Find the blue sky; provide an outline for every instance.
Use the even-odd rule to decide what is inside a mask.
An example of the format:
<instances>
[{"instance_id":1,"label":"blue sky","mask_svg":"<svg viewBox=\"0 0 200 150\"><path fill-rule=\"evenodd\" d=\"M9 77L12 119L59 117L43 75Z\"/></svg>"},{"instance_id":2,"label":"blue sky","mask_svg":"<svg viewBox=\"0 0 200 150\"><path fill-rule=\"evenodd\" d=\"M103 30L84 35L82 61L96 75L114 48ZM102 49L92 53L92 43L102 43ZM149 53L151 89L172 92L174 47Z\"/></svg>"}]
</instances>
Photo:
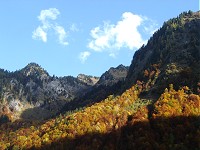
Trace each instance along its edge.
<instances>
[{"instance_id":1,"label":"blue sky","mask_svg":"<svg viewBox=\"0 0 200 150\"><path fill-rule=\"evenodd\" d=\"M14 71L22 68L31 62L36 62L49 72L50 75L63 76L71 75L76 76L80 73L97 76L99 76L111 67L115 67L121 64L130 65L134 52L145 43L150 38L154 31L162 26L163 22L171 18L178 16L181 12L190 10L195 11L199 11L199 0L169 0L165 1L157 0L126 0L122 1L118 0L75 0L71 1L61 0L44 0L40 1L30 0L0 0L0 54L0 68L6 69L10 71Z\"/></svg>"}]
</instances>

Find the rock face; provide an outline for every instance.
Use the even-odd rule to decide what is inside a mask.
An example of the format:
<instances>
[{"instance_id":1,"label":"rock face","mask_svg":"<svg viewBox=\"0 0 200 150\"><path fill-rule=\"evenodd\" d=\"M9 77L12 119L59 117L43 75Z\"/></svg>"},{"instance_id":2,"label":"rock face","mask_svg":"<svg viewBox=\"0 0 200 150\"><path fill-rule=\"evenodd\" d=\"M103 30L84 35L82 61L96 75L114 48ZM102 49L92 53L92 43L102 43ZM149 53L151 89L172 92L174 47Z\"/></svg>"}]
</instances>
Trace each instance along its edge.
<instances>
[{"instance_id":1,"label":"rock face","mask_svg":"<svg viewBox=\"0 0 200 150\"><path fill-rule=\"evenodd\" d=\"M190 11L181 14L176 18L170 20L164 23L163 27L162 27L151 37L146 46L142 46L135 54L131 63L128 74L126 80L126 88L134 84L138 81L143 86L146 91L150 91L152 92L157 91L161 93L169 84L173 84L176 89L187 85L194 92L198 92L198 84L200 81L200 18L200 12L194 13Z\"/></svg>"}]
</instances>

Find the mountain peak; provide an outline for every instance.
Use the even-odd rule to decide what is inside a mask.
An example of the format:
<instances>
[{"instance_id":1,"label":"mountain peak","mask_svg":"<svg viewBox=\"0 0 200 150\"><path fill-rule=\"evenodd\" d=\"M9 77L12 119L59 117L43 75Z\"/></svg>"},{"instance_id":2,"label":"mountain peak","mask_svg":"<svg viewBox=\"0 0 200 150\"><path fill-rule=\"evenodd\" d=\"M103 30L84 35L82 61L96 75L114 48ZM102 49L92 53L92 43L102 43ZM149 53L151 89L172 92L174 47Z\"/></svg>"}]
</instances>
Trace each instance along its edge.
<instances>
[{"instance_id":1,"label":"mountain peak","mask_svg":"<svg viewBox=\"0 0 200 150\"><path fill-rule=\"evenodd\" d=\"M40 65L34 62L32 62L30 63L25 67L40 67Z\"/></svg>"},{"instance_id":2,"label":"mountain peak","mask_svg":"<svg viewBox=\"0 0 200 150\"><path fill-rule=\"evenodd\" d=\"M121 69L126 70L130 67L126 66L122 65L124 64L120 64L120 65L115 68L117 69Z\"/></svg>"},{"instance_id":3,"label":"mountain peak","mask_svg":"<svg viewBox=\"0 0 200 150\"><path fill-rule=\"evenodd\" d=\"M112 84L117 82L121 80L124 80L126 77L128 70L129 67L127 67L121 64L122 65L117 66L116 68L112 67L101 76L99 82L98 80L98 84L103 84L101 83L108 84Z\"/></svg>"},{"instance_id":4,"label":"mountain peak","mask_svg":"<svg viewBox=\"0 0 200 150\"><path fill-rule=\"evenodd\" d=\"M26 76L43 76L41 75L45 76L49 76L48 72L45 70L39 65L36 63L32 62L30 63L20 71Z\"/></svg>"}]
</instances>

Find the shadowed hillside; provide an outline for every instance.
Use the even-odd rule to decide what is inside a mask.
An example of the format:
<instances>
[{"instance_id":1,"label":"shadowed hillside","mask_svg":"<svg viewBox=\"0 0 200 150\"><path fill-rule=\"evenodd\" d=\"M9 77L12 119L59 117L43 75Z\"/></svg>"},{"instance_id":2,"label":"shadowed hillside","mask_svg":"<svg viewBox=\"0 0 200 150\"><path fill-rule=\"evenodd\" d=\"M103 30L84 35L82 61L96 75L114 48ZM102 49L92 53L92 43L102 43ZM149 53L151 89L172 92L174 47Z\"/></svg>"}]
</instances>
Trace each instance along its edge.
<instances>
[{"instance_id":1,"label":"shadowed hillside","mask_svg":"<svg viewBox=\"0 0 200 150\"><path fill-rule=\"evenodd\" d=\"M85 150L90 150L94 149L103 150L105 149L116 150L134 149L139 150L156 150L154 149L163 150L167 150L171 149L178 150L182 149L187 150L199 150L200 146L200 142L199 140L200 136L199 132L200 130L198 119L199 121L199 117L193 116L184 117L182 116L175 117L165 117L167 118L162 117L154 119L148 120L139 121L135 119L129 120L127 123L127 125L117 130L113 130L108 133L101 133L97 132L89 133L79 136L75 138L61 138L58 142L54 142L50 144L46 144L39 148L30 148L40 150L46 149L65 150L76 150L80 149ZM174 122L166 127L162 127L165 123Z\"/></svg>"}]
</instances>

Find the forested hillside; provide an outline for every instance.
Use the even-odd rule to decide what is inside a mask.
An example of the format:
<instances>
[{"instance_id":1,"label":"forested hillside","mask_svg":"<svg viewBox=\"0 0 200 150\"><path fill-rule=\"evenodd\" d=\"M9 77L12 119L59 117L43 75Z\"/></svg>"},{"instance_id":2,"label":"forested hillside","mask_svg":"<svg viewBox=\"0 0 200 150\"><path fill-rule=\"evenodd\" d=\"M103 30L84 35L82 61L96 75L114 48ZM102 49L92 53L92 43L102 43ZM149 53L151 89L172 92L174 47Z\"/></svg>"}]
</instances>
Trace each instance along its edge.
<instances>
[{"instance_id":1,"label":"forested hillside","mask_svg":"<svg viewBox=\"0 0 200 150\"><path fill-rule=\"evenodd\" d=\"M166 90L156 102L149 100L143 100L137 97L141 91L141 86L135 85L120 96L114 97L112 95L103 101L74 114L70 115L61 115L44 123L17 122L1 125L0 138L0 148L3 149L70 149L167 149L200 149L200 117L200 96L193 94L187 94L189 89L187 88L177 91L174 90L172 85Z\"/></svg>"},{"instance_id":2,"label":"forested hillside","mask_svg":"<svg viewBox=\"0 0 200 150\"><path fill-rule=\"evenodd\" d=\"M161 94L164 89L170 85L168 84L174 84L175 89L179 89L181 87L186 85L190 87L193 92L197 93L198 87L198 83L200 80L200 30L199 31L200 23L200 12L195 13L190 11L188 12L181 13L178 17L171 19L163 24L163 26L157 31L154 34L149 40L146 46L142 46L135 54L132 61L127 77L126 82L126 87L129 87L133 84L138 80L142 81L145 88L147 92Z\"/></svg>"}]
</instances>

